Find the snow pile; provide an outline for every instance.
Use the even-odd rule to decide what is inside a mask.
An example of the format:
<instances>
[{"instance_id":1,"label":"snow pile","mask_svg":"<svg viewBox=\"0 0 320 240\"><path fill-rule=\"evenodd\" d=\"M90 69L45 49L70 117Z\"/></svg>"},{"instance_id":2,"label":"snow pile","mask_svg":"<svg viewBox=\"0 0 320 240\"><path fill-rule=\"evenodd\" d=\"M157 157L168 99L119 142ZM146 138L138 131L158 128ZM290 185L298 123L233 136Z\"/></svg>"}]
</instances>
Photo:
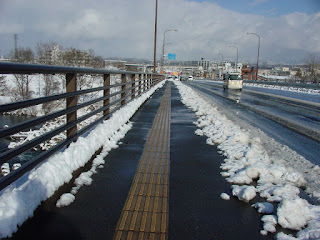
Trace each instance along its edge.
<instances>
[{"instance_id":1,"label":"snow pile","mask_svg":"<svg viewBox=\"0 0 320 240\"><path fill-rule=\"evenodd\" d=\"M253 135L250 131L241 128L222 114L212 102L206 101L190 88L179 82L175 82L180 92L183 103L194 111L198 118L195 123L198 128L195 134L207 137L207 144L216 145L225 159L221 166L222 171L221 174L228 182L232 184L232 194L240 200L247 202L254 201L256 195L258 194L269 202L273 202L274 206L278 204L277 210L273 210L273 205L269 203L255 203L253 206L257 208L260 213L269 213L276 212L276 216L266 215L261 219L264 223L264 228L261 232L264 236L268 232L275 232L277 223L282 227L301 231L297 233L298 240L304 230L304 235L311 234L316 235L315 230L320 225L320 207L311 204L299 197L300 190L299 187L304 187L307 183L302 173L290 167L286 167L283 163L285 161L271 157L265 149L260 138ZM278 239L286 234L277 234ZM313 238L302 238L305 239L315 239Z\"/></svg>"},{"instance_id":2,"label":"snow pile","mask_svg":"<svg viewBox=\"0 0 320 240\"><path fill-rule=\"evenodd\" d=\"M305 93L314 95L318 95L320 94L320 90L318 89L314 89L298 87L282 86L278 85L264 84L258 83L260 84L254 83L244 83L244 86L256 87L263 88L278 90L291 91L289 92Z\"/></svg>"},{"instance_id":3,"label":"snow pile","mask_svg":"<svg viewBox=\"0 0 320 240\"><path fill-rule=\"evenodd\" d=\"M261 220L264 224L263 225L263 230L262 230L259 232L263 235L267 235L268 232L272 232L272 233L276 232L276 226L278 222L277 221L277 217L274 215L264 215L261 219Z\"/></svg>"},{"instance_id":4,"label":"snow pile","mask_svg":"<svg viewBox=\"0 0 320 240\"><path fill-rule=\"evenodd\" d=\"M72 172L85 165L99 148L103 146L103 153L105 154L113 148L117 147L117 142L121 139L131 126L128 122L129 120L141 105L144 102L152 95L155 90L163 86L164 82L161 82L140 97L135 99L113 114L112 118L108 119L98 126L85 137L80 137L76 142L71 144L66 150L55 155L50 158L45 162L0 192L0 238L9 237L17 230L19 226L29 218L33 216L33 213L40 203L53 195L58 188L72 179ZM89 173L83 175L77 180L77 184L88 184L91 182ZM69 194L63 196L58 205L64 205L73 201L73 197ZM97 168L103 163L102 159L98 157L94 162Z\"/></svg>"},{"instance_id":5,"label":"snow pile","mask_svg":"<svg viewBox=\"0 0 320 240\"><path fill-rule=\"evenodd\" d=\"M4 176L8 175L10 172L10 168L9 163L4 163L3 165L2 163L1 170L1 174Z\"/></svg>"},{"instance_id":6,"label":"snow pile","mask_svg":"<svg viewBox=\"0 0 320 240\"><path fill-rule=\"evenodd\" d=\"M70 193L66 193L62 195L58 201L56 205L57 207L61 207L70 205L75 199L75 196Z\"/></svg>"},{"instance_id":7,"label":"snow pile","mask_svg":"<svg viewBox=\"0 0 320 240\"><path fill-rule=\"evenodd\" d=\"M230 200L230 196L229 195L225 193L221 193L220 197L224 200Z\"/></svg>"},{"instance_id":8,"label":"snow pile","mask_svg":"<svg viewBox=\"0 0 320 240\"><path fill-rule=\"evenodd\" d=\"M268 202L258 202L254 204L251 206L257 208L259 213L268 214L270 214L274 212L274 208L272 204Z\"/></svg>"},{"instance_id":9,"label":"snow pile","mask_svg":"<svg viewBox=\"0 0 320 240\"><path fill-rule=\"evenodd\" d=\"M248 186L244 185L240 186L236 185L233 185L232 188L232 192L233 196L239 197L238 198L238 199L243 201L248 202L252 200L256 195L256 188L252 186Z\"/></svg>"}]
</instances>

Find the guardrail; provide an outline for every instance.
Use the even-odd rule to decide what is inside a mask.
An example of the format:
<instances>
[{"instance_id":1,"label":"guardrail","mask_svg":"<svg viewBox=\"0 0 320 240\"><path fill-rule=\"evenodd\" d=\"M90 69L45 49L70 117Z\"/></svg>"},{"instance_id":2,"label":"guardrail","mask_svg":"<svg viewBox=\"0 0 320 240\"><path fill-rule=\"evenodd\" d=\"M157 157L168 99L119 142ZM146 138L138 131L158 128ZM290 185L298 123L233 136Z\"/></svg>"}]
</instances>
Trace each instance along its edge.
<instances>
[{"instance_id":1,"label":"guardrail","mask_svg":"<svg viewBox=\"0 0 320 240\"><path fill-rule=\"evenodd\" d=\"M6 187L39 164L50 156L64 148L80 136L87 132L98 124L107 119L116 111L130 101L139 96L156 84L164 79L163 75L140 72L114 71L110 71L102 69L63 67L55 66L8 63L0 63L0 74L61 74L65 75L66 89L65 93L22 101L8 104L0 105L0 114L15 110L50 102L65 99L67 105L64 109L30 120L0 130L0 138L4 138L46 122L61 116L66 116L66 124L52 130L40 136L17 147L6 151L0 154L0 165L11 160L15 157L54 137L61 133L66 131L67 138L48 150L41 153L28 161L16 170L5 176L0 179L0 190ZM77 91L77 74L93 74L100 75L103 79L103 86ZM78 101L79 96L90 93L100 92L103 91L103 96L86 101L79 104ZM80 109L96 103L102 103L100 107L78 118L77 111ZM103 116L78 131L78 124L91 117L100 113ZM113 75L119 75L122 82L111 84L110 80ZM116 91L111 93L111 89L116 89ZM111 98L116 99L111 102Z\"/></svg>"}]
</instances>

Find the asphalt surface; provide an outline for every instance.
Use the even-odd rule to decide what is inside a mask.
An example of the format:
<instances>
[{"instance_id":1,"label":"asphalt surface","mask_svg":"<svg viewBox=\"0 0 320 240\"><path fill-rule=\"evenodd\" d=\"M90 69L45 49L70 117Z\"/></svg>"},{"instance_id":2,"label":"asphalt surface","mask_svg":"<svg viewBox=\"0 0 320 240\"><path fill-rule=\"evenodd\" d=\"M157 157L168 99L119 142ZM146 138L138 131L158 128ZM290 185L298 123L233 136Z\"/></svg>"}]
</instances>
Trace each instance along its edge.
<instances>
[{"instance_id":1,"label":"asphalt surface","mask_svg":"<svg viewBox=\"0 0 320 240\"><path fill-rule=\"evenodd\" d=\"M246 105L242 104L243 97L247 93L236 91L228 91L224 92L220 87L212 88L208 85L200 88L194 83L186 82L186 84L195 89L215 103L223 112L228 118L232 119L232 114L242 119L259 129L278 142L288 146L309 161L320 166L319 156L320 152L320 142L313 139L304 134L303 134L296 131L300 128L296 125L289 127L290 125L289 120L285 121L277 121L280 114L278 115L264 114L260 115L261 112L253 111L251 105ZM255 104L251 104L254 106L259 107L259 103L263 102L263 99L257 99ZM211 90L218 93L218 96L212 93ZM219 96L220 92L223 97ZM237 100L241 102L237 104ZM225 98L229 100L227 102ZM233 120L237 122L237 119ZM299 131L303 133L303 130ZM246 107L250 106L250 108Z\"/></svg>"},{"instance_id":2,"label":"asphalt surface","mask_svg":"<svg viewBox=\"0 0 320 240\"><path fill-rule=\"evenodd\" d=\"M274 235L263 236L259 234L262 227L261 216L250 204L244 203L232 197L229 201L222 200L219 195L224 192L231 194L231 187L220 174L220 165L223 160L214 146L207 145L205 137L196 136L194 132L197 128L192 124L196 119L194 113L183 105L180 100L180 96L176 87L172 83L171 116L170 165L169 194L169 239L253 239L273 239ZM62 208L53 207L49 209L40 207L36 212L34 217L26 222L19 230L12 239L112 239L118 221L147 139L149 131L158 108L166 85L151 97L131 119L133 127L122 140L122 144L118 148L111 151L105 158L106 163L104 169L98 169L98 173L93 176L93 183L80 189L75 200L70 206Z\"/></svg>"}]
</instances>

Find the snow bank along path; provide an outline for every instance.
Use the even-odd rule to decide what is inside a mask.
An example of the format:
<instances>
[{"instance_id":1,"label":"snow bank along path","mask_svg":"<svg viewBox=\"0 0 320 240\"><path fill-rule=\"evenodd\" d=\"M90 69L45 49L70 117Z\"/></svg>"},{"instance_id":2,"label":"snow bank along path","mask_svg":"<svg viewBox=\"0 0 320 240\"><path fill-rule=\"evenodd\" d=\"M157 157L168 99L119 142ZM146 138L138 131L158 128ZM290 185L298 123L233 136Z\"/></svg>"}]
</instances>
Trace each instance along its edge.
<instances>
[{"instance_id":1,"label":"snow bank along path","mask_svg":"<svg viewBox=\"0 0 320 240\"><path fill-rule=\"evenodd\" d=\"M212 101L206 101L195 91L179 82L175 82L180 92L182 101L185 105L193 110L198 118L195 123L198 128L194 134L207 137L207 144L212 145L216 145L225 159L221 166L222 171L221 174L228 182L232 184L232 195L242 201L248 202L252 201L252 207L257 208L258 212L265 215L261 219L263 223L263 228L260 233L265 236L268 232L276 232L277 225L286 228L298 231L295 237L281 232L276 235L277 239L320 239L320 206L313 205L298 196L300 192L299 188L312 183L306 180L303 174L291 167L287 167L282 159L276 159L273 154L271 158L263 145L261 139L253 134L248 130L241 128L224 115L222 115ZM318 178L319 166L314 166L315 176L308 179L312 181ZM254 198L258 194L267 201L263 202L258 202L254 203ZM319 186L315 186L316 189L309 189L315 195L319 194ZM221 199L229 200L228 194L222 192ZM276 209L272 206L277 205Z\"/></svg>"},{"instance_id":2,"label":"snow bank along path","mask_svg":"<svg viewBox=\"0 0 320 240\"><path fill-rule=\"evenodd\" d=\"M56 206L61 206L66 205L73 201L75 197L74 195L82 184L89 185L92 181L91 176L95 171L97 167L101 167L104 163L103 157L107 155L110 150L117 147L117 142L131 129L132 125L129 120L143 103L159 88L163 86L164 81L155 86L138 98L130 102L122 108L113 114L111 118L105 121L94 129L88 136L79 138L76 142L71 144L66 150L55 155L23 177L0 192L0 238L9 237L29 218L33 216L34 210L45 200L51 197L58 188L72 179L72 173L79 168L85 165L99 148L103 147L102 153L93 160L93 165L90 171L82 174L78 178L75 183L76 187L73 188L71 193L63 195L58 202Z\"/></svg>"}]
</instances>

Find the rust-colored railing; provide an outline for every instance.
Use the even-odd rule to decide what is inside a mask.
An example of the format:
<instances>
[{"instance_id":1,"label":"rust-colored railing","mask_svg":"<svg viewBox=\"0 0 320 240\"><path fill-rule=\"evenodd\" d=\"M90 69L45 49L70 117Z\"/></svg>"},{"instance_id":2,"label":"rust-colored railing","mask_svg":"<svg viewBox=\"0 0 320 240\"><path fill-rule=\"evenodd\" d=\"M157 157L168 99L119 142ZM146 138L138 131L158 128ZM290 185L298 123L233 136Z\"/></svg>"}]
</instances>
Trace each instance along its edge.
<instances>
[{"instance_id":1,"label":"rust-colored railing","mask_svg":"<svg viewBox=\"0 0 320 240\"><path fill-rule=\"evenodd\" d=\"M78 68L54 66L8 63L0 63L0 74L60 74L65 76L66 88L66 92L61 94L26 100L8 104L0 105L0 115L19 109L65 99L67 105L64 109L35 118L15 125L7 128L0 129L0 138L5 138L24 130L29 129L61 116L66 116L66 124L63 125L17 147L0 153L0 165L11 160L17 156L31 149L61 133L66 131L67 138L56 145L29 160L18 169L5 176L0 179L0 190L4 188L53 154L59 151L104 120L108 119L114 112L164 79L163 75L140 72L114 71L109 71L104 69ZM82 75L101 75L103 86L82 90L77 90L77 74ZM78 110L96 103L101 103L99 108L93 110L80 117L77 114ZM98 97L78 103L79 96L97 92L103 92L102 97ZM85 120L97 114L100 114L97 120L94 121L80 130L78 130L78 125ZM111 84L111 76L120 76L120 82Z\"/></svg>"}]
</instances>

